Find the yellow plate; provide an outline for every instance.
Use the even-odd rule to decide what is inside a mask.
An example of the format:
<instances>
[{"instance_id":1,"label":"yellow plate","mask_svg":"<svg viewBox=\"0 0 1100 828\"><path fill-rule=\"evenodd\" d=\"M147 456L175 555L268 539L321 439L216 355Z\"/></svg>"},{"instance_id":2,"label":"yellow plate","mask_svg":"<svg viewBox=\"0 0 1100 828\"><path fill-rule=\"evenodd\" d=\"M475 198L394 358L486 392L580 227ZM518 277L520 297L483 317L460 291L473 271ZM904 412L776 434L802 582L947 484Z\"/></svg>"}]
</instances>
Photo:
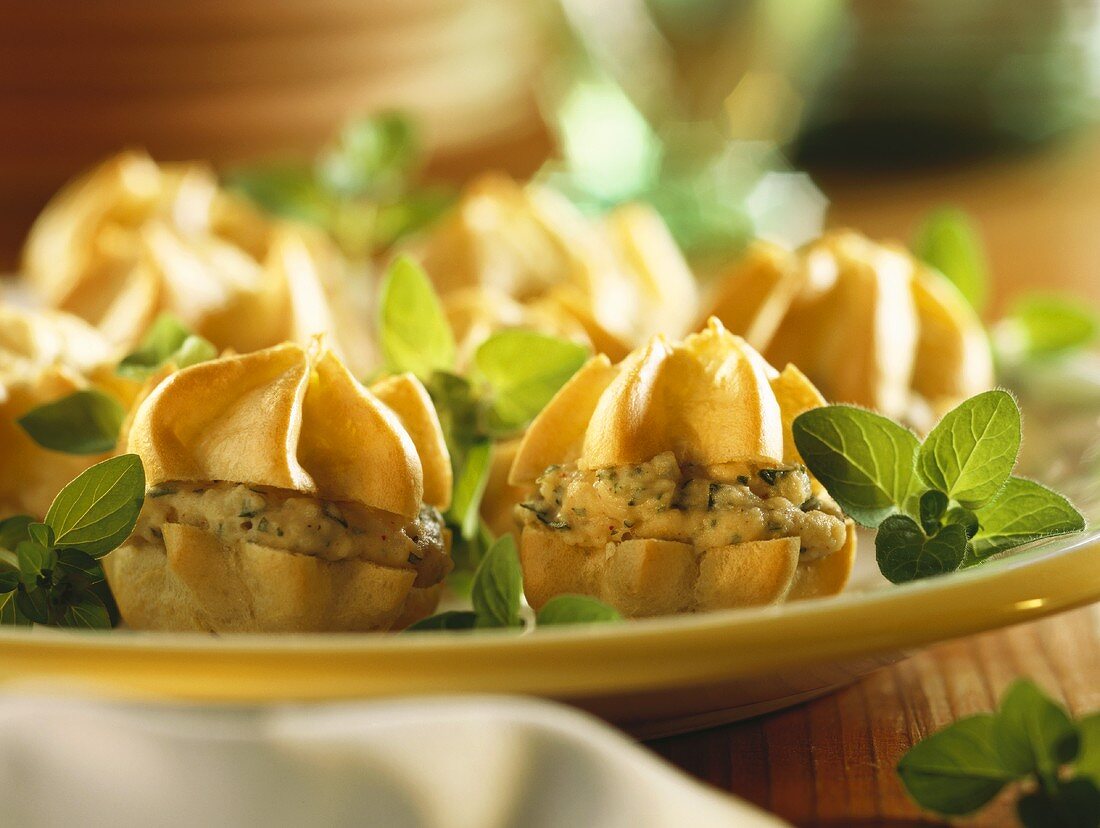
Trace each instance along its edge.
<instances>
[{"instance_id":1,"label":"yellow plate","mask_svg":"<svg viewBox=\"0 0 1100 828\"><path fill-rule=\"evenodd\" d=\"M519 634L487 632L384 635L216 635L0 629L0 682L46 682L52 688L158 700L241 703L322 700L455 692L523 693L569 701L646 736L713 724L770 710L820 694L931 643L1033 619L1100 600L1100 531L1047 543L964 572L901 586L889 586L876 571L872 539L863 536L853 585L841 596L780 606ZM1076 500L1090 518L1100 518L1100 453L1096 426L1100 385L1090 377L1070 376L1070 386L1039 387L1026 408L1029 452L1021 460ZM1017 384L1021 393L1051 379L1046 374ZM1058 398L1057 407L1041 402Z\"/></svg>"},{"instance_id":2,"label":"yellow plate","mask_svg":"<svg viewBox=\"0 0 1100 828\"><path fill-rule=\"evenodd\" d=\"M450 692L524 693L569 700L646 735L762 712L834 687L925 644L1040 617L1100 599L1100 535L1094 533L1077 541L1026 553L952 576L784 606L515 635L446 633L390 636L364 635L211 636L117 632L77 633L43 629L0 631L0 679L58 679L64 688L94 688L113 695L171 700L247 702L355 698Z\"/></svg>"}]
</instances>

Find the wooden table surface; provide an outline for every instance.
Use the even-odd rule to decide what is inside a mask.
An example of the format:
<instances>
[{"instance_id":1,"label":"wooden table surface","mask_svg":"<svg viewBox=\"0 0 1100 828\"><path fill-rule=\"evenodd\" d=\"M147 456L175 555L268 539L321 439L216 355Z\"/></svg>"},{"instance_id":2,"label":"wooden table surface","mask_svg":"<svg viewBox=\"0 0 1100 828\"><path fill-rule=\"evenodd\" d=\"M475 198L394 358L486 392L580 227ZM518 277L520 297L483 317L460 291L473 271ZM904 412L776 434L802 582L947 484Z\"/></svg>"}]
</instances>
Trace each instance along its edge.
<instances>
[{"instance_id":1,"label":"wooden table surface","mask_svg":"<svg viewBox=\"0 0 1100 828\"><path fill-rule=\"evenodd\" d=\"M840 691L801 706L737 724L651 742L648 746L693 776L754 803L799 826L895 826L938 822L909 802L894 771L897 761L912 744L960 717L992 709L1005 687L1018 677L1029 676L1077 715L1100 709L1100 604L1060 616L940 645L889 668L885 668ZM1003 793L994 804L964 824L987 827L1012 825L1013 798Z\"/></svg>"},{"instance_id":2,"label":"wooden table surface","mask_svg":"<svg viewBox=\"0 0 1100 828\"><path fill-rule=\"evenodd\" d=\"M1004 688L1017 677L1030 677L1077 714L1100 710L1100 604L1056 617L937 646L819 700L747 722L651 742L650 747L695 777L749 800L799 826L905 826L940 823L930 815L921 813L907 798L894 771L898 759L915 742L960 717L991 709ZM1037 287L1073 291L1100 303L1100 134L1084 134L1039 152L933 171L820 173L815 176L831 200L831 224L855 227L877 237L908 239L925 211L943 204L961 205L977 218L985 235L996 283L991 312L999 313L1017 292ZM1005 795L965 825L997 827L1015 824L1012 796Z\"/></svg>"}]
</instances>

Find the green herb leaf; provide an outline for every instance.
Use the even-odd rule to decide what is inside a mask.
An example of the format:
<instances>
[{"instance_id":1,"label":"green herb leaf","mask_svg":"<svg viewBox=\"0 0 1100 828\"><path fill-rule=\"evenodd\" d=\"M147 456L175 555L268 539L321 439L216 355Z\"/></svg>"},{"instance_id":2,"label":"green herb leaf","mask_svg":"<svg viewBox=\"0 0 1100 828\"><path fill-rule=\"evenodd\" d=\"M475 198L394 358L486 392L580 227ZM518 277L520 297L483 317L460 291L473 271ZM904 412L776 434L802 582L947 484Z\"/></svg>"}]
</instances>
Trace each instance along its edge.
<instances>
[{"instance_id":1,"label":"green herb leaf","mask_svg":"<svg viewBox=\"0 0 1100 828\"><path fill-rule=\"evenodd\" d=\"M418 265L406 257L400 257L392 264L383 281L380 291L379 341L388 368L394 372L409 371L426 380L436 371L453 369L455 359L455 344L453 334L440 301L428 277Z\"/></svg>"},{"instance_id":2,"label":"green herb leaf","mask_svg":"<svg viewBox=\"0 0 1100 828\"><path fill-rule=\"evenodd\" d=\"M30 622L40 624L47 624L49 620L49 596L46 589L20 589L14 593L14 599L15 609L18 615Z\"/></svg>"},{"instance_id":3,"label":"green herb leaf","mask_svg":"<svg viewBox=\"0 0 1100 828\"><path fill-rule=\"evenodd\" d=\"M886 518L879 527L875 540L877 563L884 577L896 584L956 571L962 563L966 553L966 536L964 527L957 524L946 524L932 536L927 537L915 521L906 515L893 515Z\"/></svg>"},{"instance_id":4,"label":"green herb leaf","mask_svg":"<svg viewBox=\"0 0 1100 828\"><path fill-rule=\"evenodd\" d=\"M0 625L29 626L33 623L17 609L17 592L13 591L6 594L0 595Z\"/></svg>"},{"instance_id":5,"label":"green herb leaf","mask_svg":"<svg viewBox=\"0 0 1100 828\"><path fill-rule=\"evenodd\" d=\"M56 572L65 577L82 589L88 588L106 580L102 568L98 561L82 551L74 548L64 548L57 551Z\"/></svg>"},{"instance_id":6,"label":"green herb leaf","mask_svg":"<svg viewBox=\"0 0 1100 828\"><path fill-rule=\"evenodd\" d=\"M977 516L973 511L960 507L953 507L944 515L943 522L949 524L958 524L963 526L968 539L973 538L980 528L979 520Z\"/></svg>"},{"instance_id":7,"label":"green herb leaf","mask_svg":"<svg viewBox=\"0 0 1100 828\"><path fill-rule=\"evenodd\" d=\"M460 528L463 539L469 541L475 538L479 530L479 512L482 499L488 480L491 463L492 444L487 440L482 440L472 446L466 451L461 470L456 480L449 517Z\"/></svg>"},{"instance_id":8,"label":"green herb leaf","mask_svg":"<svg viewBox=\"0 0 1100 828\"><path fill-rule=\"evenodd\" d=\"M987 290L988 274L985 256L980 239L967 214L963 211L952 208L942 208L930 214L919 229L913 243L913 250L916 256L949 278L975 309L980 311L985 305Z\"/></svg>"},{"instance_id":9,"label":"green herb leaf","mask_svg":"<svg viewBox=\"0 0 1100 828\"><path fill-rule=\"evenodd\" d=\"M33 518L23 515L16 515L0 521L0 549L14 551L18 543L30 539L29 526L35 522Z\"/></svg>"},{"instance_id":10,"label":"green herb leaf","mask_svg":"<svg viewBox=\"0 0 1100 828\"><path fill-rule=\"evenodd\" d=\"M34 541L24 541L17 546L15 551L18 559L23 583L29 588L34 588L39 577L52 570L56 562L56 553L50 547L44 546Z\"/></svg>"},{"instance_id":11,"label":"green herb leaf","mask_svg":"<svg viewBox=\"0 0 1100 828\"><path fill-rule=\"evenodd\" d=\"M448 186L432 185L405 192L393 202L383 203L372 202L373 220L370 226L370 242L375 249L387 249L403 238L430 224L442 215L454 202L455 194ZM344 223L340 220L345 214L345 210L339 210L336 230Z\"/></svg>"},{"instance_id":12,"label":"green herb leaf","mask_svg":"<svg viewBox=\"0 0 1100 828\"><path fill-rule=\"evenodd\" d=\"M54 538L53 533L49 526L41 523L31 523L27 528L27 533L31 541L45 547L51 547L54 543Z\"/></svg>"},{"instance_id":13,"label":"green herb leaf","mask_svg":"<svg viewBox=\"0 0 1100 828\"><path fill-rule=\"evenodd\" d=\"M1037 790L1022 797L1017 804L1017 814L1024 828L1096 828L1100 811L1100 789L1088 779L1079 778L1066 781L1060 780L1051 780L1046 787Z\"/></svg>"},{"instance_id":14,"label":"green herb leaf","mask_svg":"<svg viewBox=\"0 0 1100 828\"><path fill-rule=\"evenodd\" d=\"M1019 777L1035 772L1052 778L1061 765L1073 761L1078 755L1080 740L1076 727L1062 707L1051 700L1032 681L1020 680L1011 685L1002 697L994 735L994 740L1003 765Z\"/></svg>"},{"instance_id":15,"label":"green herb leaf","mask_svg":"<svg viewBox=\"0 0 1100 828\"><path fill-rule=\"evenodd\" d=\"M435 631L446 630L472 630L477 624L477 616L474 612L466 611L446 611L421 620L407 627L405 632Z\"/></svg>"},{"instance_id":16,"label":"green herb leaf","mask_svg":"<svg viewBox=\"0 0 1100 828\"><path fill-rule=\"evenodd\" d=\"M1011 344L1011 350L1025 357L1042 358L1062 355L1090 345L1100 334L1100 315L1079 297L1060 296L1056 294L1035 293L1019 297L1006 318L998 326L998 343L1005 337Z\"/></svg>"},{"instance_id":17,"label":"green herb leaf","mask_svg":"<svg viewBox=\"0 0 1100 828\"><path fill-rule=\"evenodd\" d=\"M224 179L227 187L245 196L270 213L325 227L330 223L334 206L331 194L324 189L316 179L310 164L292 162L268 162L262 164L230 170Z\"/></svg>"},{"instance_id":18,"label":"green herb leaf","mask_svg":"<svg viewBox=\"0 0 1100 828\"><path fill-rule=\"evenodd\" d=\"M125 412L120 403L112 397L95 389L84 389L52 402L34 408L17 420L20 426L35 442L47 449L77 455L101 454L115 449Z\"/></svg>"},{"instance_id":19,"label":"green herb leaf","mask_svg":"<svg viewBox=\"0 0 1100 828\"><path fill-rule=\"evenodd\" d=\"M1081 531L1086 527L1084 517L1062 496L1036 482L1018 477L1011 477L997 499L977 511L980 528L973 538L971 556L977 562L992 555L1041 538Z\"/></svg>"},{"instance_id":20,"label":"green herb leaf","mask_svg":"<svg viewBox=\"0 0 1100 828\"><path fill-rule=\"evenodd\" d=\"M592 597L581 595L562 594L551 598L538 613L536 619L538 626L611 622L623 620L621 614L614 608Z\"/></svg>"},{"instance_id":21,"label":"green herb leaf","mask_svg":"<svg viewBox=\"0 0 1100 828\"><path fill-rule=\"evenodd\" d=\"M1095 713L1082 719L1078 723L1078 731L1080 735L1080 749L1075 768L1076 774L1090 779L1100 787L1100 713Z\"/></svg>"},{"instance_id":22,"label":"green herb leaf","mask_svg":"<svg viewBox=\"0 0 1100 828\"><path fill-rule=\"evenodd\" d=\"M575 343L532 331L515 329L496 333L483 342L475 354L475 365L492 390L489 426L490 433L506 436L526 427L565 383L588 360L588 349Z\"/></svg>"},{"instance_id":23,"label":"green herb leaf","mask_svg":"<svg viewBox=\"0 0 1100 828\"><path fill-rule=\"evenodd\" d=\"M182 321L170 314L162 314L154 322L136 350L123 358L116 371L119 375L136 379L145 379L165 364L172 363L180 369L217 358L217 349L212 343L192 333Z\"/></svg>"},{"instance_id":24,"label":"green herb leaf","mask_svg":"<svg viewBox=\"0 0 1100 828\"><path fill-rule=\"evenodd\" d=\"M898 765L898 773L909 795L922 807L942 814L959 815L972 813L993 799L1007 783L1018 777L1003 765L995 743L996 718L991 714L981 714L960 720L914 745L902 758Z\"/></svg>"},{"instance_id":25,"label":"green herb leaf","mask_svg":"<svg viewBox=\"0 0 1100 828\"><path fill-rule=\"evenodd\" d=\"M425 384L437 411L451 457L457 466L461 465L466 450L486 436L480 433L478 421L478 401L470 384L466 379L446 371L436 371Z\"/></svg>"},{"instance_id":26,"label":"green herb leaf","mask_svg":"<svg viewBox=\"0 0 1100 828\"><path fill-rule=\"evenodd\" d=\"M514 540L509 533L497 540L485 555L475 574L471 592L471 599L477 618L477 627L517 627L522 625L519 614L522 592L522 571Z\"/></svg>"},{"instance_id":27,"label":"green herb leaf","mask_svg":"<svg viewBox=\"0 0 1100 828\"><path fill-rule=\"evenodd\" d=\"M145 474L138 455L128 454L106 460L89 468L63 489L53 501L45 520L54 532L57 547L77 547L93 557L105 555L123 542L132 532L144 501Z\"/></svg>"},{"instance_id":28,"label":"green herb leaf","mask_svg":"<svg viewBox=\"0 0 1100 828\"><path fill-rule=\"evenodd\" d=\"M112 625L111 619L107 608L99 597L90 591L86 591L79 594L73 602L68 605L60 615L57 621L57 625L63 627L91 629L110 629Z\"/></svg>"},{"instance_id":29,"label":"green herb leaf","mask_svg":"<svg viewBox=\"0 0 1100 828\"><path fill-rule=\"evenodd\" d=\"M335 144L318 159L317 168L318 178L324 187L343 198L392 198L404 190L408 175L420 159L420 149L414 125L410 119L398 112L385 112L353 120L342 129Z\"/></svg>"},{"instance_id":30,"label":"green herb leaf","mask_svg":"<svg viewBox=\"0 0 1100 828\"><path fill-rule=\"evenodd\" d=\"M949 500L945 494L937 490L930 490L922 494L919 501L919 510L921 526L927 534L934 534L938 529L947 510Z\"/></svg>"},{"instance_id":31,"label":"green herb leaf","mask_svg":"<svg viewBox=\"0 0 1100 828\"><path fill-rule=\"evenodd\" d=\"M459 532L454 535L452 546L452 557L456 566L447 579L448 586L454 594L468 598L472 589L474 572L486 553L492 546L496 539L484 520L479 519L477 531L473 537L467 539Z\"/></svg>"},{"instance_id":32,"label":"green herb leaf","mask_svg":"<svg viewBox=\"0 0 1100 828\"><path fill-rule=\"evenodd\" d=\"M1000 389L979 394L965 401L946 415L930 432L919 452L918 467L923 478L931 486L945 492L962 506L973 509L984 505L1000 491L1014 468L1021 442L1021 420L1018 406L1010 394Z\"/></svg>"},{"instance_id":33,"label":"green herb leaf","mask_svg":"<svg viewBox=\"0 0 1100 828\"><path fill-rule=\"evenodd\" d=\"M14 591L21 582L20 573L14 570L8 569L0 570L0 595L5 595Z\"/></svg>"},{"instance_id":34,"label":"green herb leaf","mask_svg":"<svg viewBox=\"0 0 1100 828\"><path fill-rule=\"evenodd\" d=\"M877 527L886 517L903 509L914 486L914 471L919 442L912 432L884 417L853 406L833 405L812 409L798 416L793 423L793 434L796 446L809 469L846 513L864 526Z\"/></svg>"}]
</instances>

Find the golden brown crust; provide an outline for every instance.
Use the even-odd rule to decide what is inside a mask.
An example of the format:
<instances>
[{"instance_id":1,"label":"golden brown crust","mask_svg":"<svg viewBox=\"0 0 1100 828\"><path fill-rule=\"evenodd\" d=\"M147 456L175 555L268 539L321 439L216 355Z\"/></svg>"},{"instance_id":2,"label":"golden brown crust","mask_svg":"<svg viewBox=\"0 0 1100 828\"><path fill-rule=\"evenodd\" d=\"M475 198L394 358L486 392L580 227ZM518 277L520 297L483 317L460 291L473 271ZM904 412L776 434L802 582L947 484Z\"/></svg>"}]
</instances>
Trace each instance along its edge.
<instances>
[{"instance_id":1,"label":"golden brown crust","mask_svg":"<svg viewBox=\"0 0 1100 828\"><path fill-rule=\"evenodd\" d=\"M453 473L441 425L430 398L424 386L411 373L386 377L370 385L370 392L397 415L416 448L423 470L423 501L442 510L449 508L452 493Z\"/></svg>"},{"instance_id":2,"label":"golden brown crust","mask_svg":"<svg viewBox=\"0 0 1100 828\"><path fill-rule=\"evenodd\" d=\"M104 568L123 617L132 628L150 630L230 632L297 632L382 631L406 625L433 612L440 590L436 588L414 589L415 570L387 567L361 560L330 561L247 543L229 547L208 531L180 524L165 524L163 549L130 541L104 558Z\"/></svg>"},{"instance_id":3,"label":"golden brown crust","mask_svg":"<svg viewBox=\"0 0 1100 828\"><path fill-rule=\"evenodd\" d=\"M525 185L494 172L468 182L455 206L423 237L409 248L431 276L446 303L454 293L477 288L505 294L515 301L568 320L571 327L580 326L596 351L618 360L645 338L659 332L680 337L691 325L697 285L667 226L650 206L638 204L621 205L598 222L586 218L560 193L534 182ZM464 326L458 325L461 340Z\"/></svg>"},{"instance_id":4,"label":"golden brown crust","mask_svg":"<svg viewBox=\"0 0 1100 828\"><path fill-rule=\"evenodd\" d=\"M495 444L492 451L489 474L480 508L480 515L495 538L510 532L519 541L519 524L515 515L516 505L523 501L527 493L527 488L509 483L508 476L521 441L516 438Z\"/></svg>"},{"instance_id":5,"label":"golden brown crust","mask_svg":"<svg viewBox=\"0 0 1100 828\"><path fill-rule=\"evenodd\" d=\"M56 401L74 392L94 387L111 393L126 405L139 385L114 376L112 350L96 330L78 318L59 311L32 310L0 303L0 465L4 469L0 481L0 519L13 514L28 514L41 519L60 489L87 468L108 455L76 455L48 450L37 444L19 424L17 420L36 407Z\"/></svg>"},{"instance_id":6,"label":"golden brown crust","mask_svg":"<svg viewBox=\"0 0 1100 828\"><path fill-rule=\"evenodd\" d=\"M29 282L46 303L78 315L97 327L112 343L130 351L160 312L171 312L218 347L248 352L290 340L304 343L322 331L335 337L346 333L344 354L358 371L367 369L371 349L362 337L348 331L352 317L335 306L335 295L343 305L360 305L345 266L330 240L320 231L267 216L247 200L222 188L212 167L197 163L157 165L145 152L128 151L108 159L55 194L30 230L23 253L23 269Z\"/></svg>"},{"instance_id":7,"label":"golden brown crust","mask_svg":"<svg viewBox=\"0 0 1100 828\"><path fill-rule=\"evenodd\" d=\"M531 484L549 465L576 462L578 467L586 470L643 462L667 451L674 452L679 462L708 466L740 461L781 461L785 455L782 405L789 395L779 399L771 383L780 376L744 340L729 333L713 318L703 331L674 344L659 335L612 367L604 356L593 359L566 384L532 422L520 448L509 479L514 484Z\"/></svg>"},{"instance_id":8,"label":"golden brown crust","mask_svg":"<svg viewBox=\"0 0 1100 828\"><path fill-rule=\"evenodd\" d=\"M199 364L169 376L139 406L129 430L128 448L141 456L149 485L181 480L224 480L315 493L326 499L352 501L410 518L415 517L423 501L425 463L431 472L432 499L449 502L450 477L441 470L450 463L436 416L426 397L404 399L400 406L417 436L410 436L400 416L357 382L339 359L318 341L308 349L289 343L262 351ZM409 377L404 384L419 384ZM421 409L413 413L418 398Z\"/></svg>"},{"instance_id":9,"label":"golden brown crust","mask_svg":"<svg viewBox=\"0 0 1100 828\"><path fill-rule=\"evenodd\" d=\"M869 406L889 416L921 420L920 412L927 404L937 414L993 384L991 352L979 318L957 289L938 273L924 266L900 245L876 243L851 230L832 230L795 252L758 242L750 246L743 258L718 279L716 292L705 306L732 331L743 336L775 365L794 363L814 381L831 400Z\"/></svg>"},{"instance_id":10,"label":"golden brown crust","mask_svg":"<svg viewBox=\"0 0 1100 828\"><path fill-rule=\"evenodd\" d=\"M751 542L697 551L689 544L663 540L637 539L608 544L603 549L576 547L565 543L558 532L541 526L525 526L521 537L520 554L527 600L536 611L556 594L583 594L599 598L630 618L764 605L839 593L847 582L855 552L855 528L848 520L846 545L839 551L820 560L799 563L799 538L784 538Z\"/></svg>"}]
</instances>

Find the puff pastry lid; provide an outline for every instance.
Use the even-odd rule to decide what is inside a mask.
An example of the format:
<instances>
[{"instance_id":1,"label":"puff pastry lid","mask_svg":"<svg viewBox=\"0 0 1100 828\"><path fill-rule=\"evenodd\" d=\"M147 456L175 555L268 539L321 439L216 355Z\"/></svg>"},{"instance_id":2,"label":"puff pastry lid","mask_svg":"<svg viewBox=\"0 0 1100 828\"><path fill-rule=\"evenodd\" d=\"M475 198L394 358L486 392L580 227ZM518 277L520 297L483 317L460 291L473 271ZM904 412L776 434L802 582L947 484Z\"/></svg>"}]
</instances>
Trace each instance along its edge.
<instances>
[{"instance_id":1,"label":"puff pastry lid","mask_svg":"<svg viewBox=\"0 0 1100 828\"><path fill-rule=\"evenodd\" d=\"M510 473L510 480L517 485L533 482L551 464L575 463L582 469L604 468L645 461L671 450L679 463L713 468L730 464L799 462L790 432L790 422L803 411L825 403L820 394L798 370L790 365L780 374L743 339L729 332L713 317L702 331L675 343L659 335L615 365L601 355L591 360L568 382L533 422L523 440Z\"/></svg>"},{"instance_id":2,"label":"puff pastry lid","mask_svg":"<svg viewBox=\"0 0 1100 828\"><path fill-rule=\"evenodd\" d=\"M450 462L437 415L423 386L410 375L391 377L369 389L356 380L341 360L318 337L307 347L289 343L241 356L232 356L190 367L167 378L138 408L129 434L128 449L142 457L149 486L171 481L227 481L299 491L328 500L354 502L412 519L424 502L444 510L452 496Z\"/></svg>"}]
</instances>

